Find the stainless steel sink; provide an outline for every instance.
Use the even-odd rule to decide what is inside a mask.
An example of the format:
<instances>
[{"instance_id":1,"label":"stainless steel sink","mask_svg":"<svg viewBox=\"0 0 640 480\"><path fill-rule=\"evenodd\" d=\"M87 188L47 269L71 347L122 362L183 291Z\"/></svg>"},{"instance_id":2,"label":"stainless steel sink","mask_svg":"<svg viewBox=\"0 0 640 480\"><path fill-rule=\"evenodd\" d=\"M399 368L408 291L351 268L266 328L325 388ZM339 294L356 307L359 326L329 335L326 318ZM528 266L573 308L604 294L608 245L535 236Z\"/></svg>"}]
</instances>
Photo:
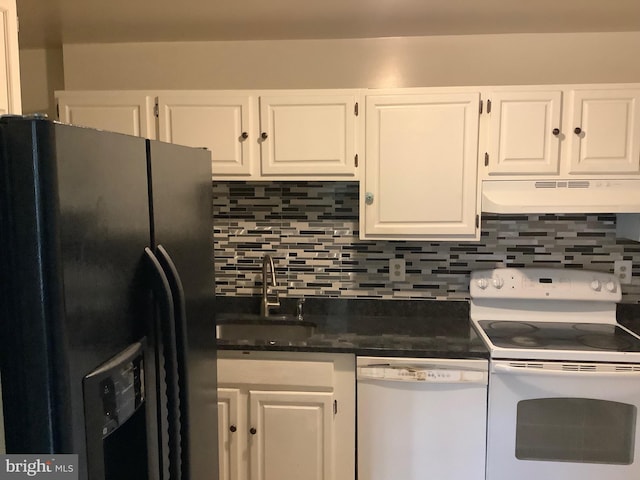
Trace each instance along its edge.
<instances>
[{"instance_id":1,"label":"stainless steel sink","mask_svg":"<svg viewBox=\"0 0 640 480\"><path fill-rule=\"evenodd\" d=\"M218 318L216 328L216 338L222 340L249 340L272 341L304 341L314 334L316 325L312 322L298 320L295 316L287 315L272 315L268 317L264 317L257 315L240 314L234 316L226 315Z\"/></svg>"}]
</instances>

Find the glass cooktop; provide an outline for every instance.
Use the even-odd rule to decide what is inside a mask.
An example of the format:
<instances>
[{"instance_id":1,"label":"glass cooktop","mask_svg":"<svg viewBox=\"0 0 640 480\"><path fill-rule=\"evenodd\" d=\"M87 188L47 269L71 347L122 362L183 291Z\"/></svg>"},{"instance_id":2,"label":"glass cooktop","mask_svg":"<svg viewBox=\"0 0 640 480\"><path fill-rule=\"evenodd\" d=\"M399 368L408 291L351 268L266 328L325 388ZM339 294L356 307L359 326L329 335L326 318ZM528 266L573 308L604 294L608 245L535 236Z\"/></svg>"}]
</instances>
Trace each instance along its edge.
<instances>
[{"instance_id":1,"label":"glass cooktop","mask_svg":"<svg viewBox=\"0 0 640 480\"><path fill-rule=\"evenodd\" d=\"M619 352L640 352L640 339L615 324L574 323L558 322L531 322L479 320L479 324L495 347L521 349L563 350L598 351Z\"/></svg>"}]
</instances>

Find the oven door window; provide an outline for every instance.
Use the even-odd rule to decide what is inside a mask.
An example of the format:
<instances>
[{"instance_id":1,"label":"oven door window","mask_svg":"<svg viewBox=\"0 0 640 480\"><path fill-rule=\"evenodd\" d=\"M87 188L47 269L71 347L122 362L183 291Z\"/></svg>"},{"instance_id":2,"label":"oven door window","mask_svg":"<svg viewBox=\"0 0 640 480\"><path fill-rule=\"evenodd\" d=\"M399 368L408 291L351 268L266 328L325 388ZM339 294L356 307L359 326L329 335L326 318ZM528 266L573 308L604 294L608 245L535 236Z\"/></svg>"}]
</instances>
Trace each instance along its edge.
<instances>
[{"instance_id":1,"label":"oven door window","mask_svg":"<svg viewBox=\"0 0 640 480\"><path fill-rule=\"evenodd\" d=\"M543 398L520 401L517 408L516 443L516 457L521 460L529 460L629 465L633 462L635 424L637 415L636 406L617 402L584 398Z\"/></svg>"}]
</instances>

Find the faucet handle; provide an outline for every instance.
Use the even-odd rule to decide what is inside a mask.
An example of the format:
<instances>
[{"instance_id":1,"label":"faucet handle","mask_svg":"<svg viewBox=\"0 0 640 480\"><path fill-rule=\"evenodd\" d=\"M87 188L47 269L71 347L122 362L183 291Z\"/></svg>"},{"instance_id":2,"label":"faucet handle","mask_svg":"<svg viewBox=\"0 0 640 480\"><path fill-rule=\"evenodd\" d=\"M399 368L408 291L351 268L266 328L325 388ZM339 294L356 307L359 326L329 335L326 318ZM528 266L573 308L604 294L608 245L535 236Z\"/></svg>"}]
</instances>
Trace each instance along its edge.
<instances>
[{"instance_id":1,"label":"faucet handle","mask_svg":"<svg viewBox=\"0 0 640 480\"><path fill-rule=\"evenodd\" d=\"M305 298L299 298L297 302L296 314L299 321L303 321L303 307L305 302Z\"/></svg>"}]
</instances>

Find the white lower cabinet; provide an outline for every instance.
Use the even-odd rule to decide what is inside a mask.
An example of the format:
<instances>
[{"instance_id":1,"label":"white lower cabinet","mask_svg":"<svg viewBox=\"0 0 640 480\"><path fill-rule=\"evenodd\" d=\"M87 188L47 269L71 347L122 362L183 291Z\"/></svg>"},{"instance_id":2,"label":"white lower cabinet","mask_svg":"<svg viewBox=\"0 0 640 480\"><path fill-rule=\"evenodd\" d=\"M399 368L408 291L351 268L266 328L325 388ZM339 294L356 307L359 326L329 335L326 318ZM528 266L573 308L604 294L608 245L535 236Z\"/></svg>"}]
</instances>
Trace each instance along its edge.
<instances>
[{"instance_id":1,"label":"white lower cabinet","mask_svg":"<svg viewBox=\"0 0 640 480\"><path fill-rule=\"evenodd\" d=\"M239 447L236 435L239 421L238 414L238 410L240 399L240 389L218 388L218 420L219 442L219 479L222 480L240 479L238 470L241 460Z\"/></svg>"},{"instance_id":2,"label":"white lower cabinet","mask_svg":"<svg viewBox=\"0 0 640 480\"><path fill-rule=\"evenodd\" d=\"M295 391L249 391L250 446L251 451L251 478L258 480L276 479L289 480L304 478L310 480L335 479L333 464L334 425L333 414L333 392Z\"/></svg>"},{"instance_id":3,"label":"white lower cabinet","mask_svg":"<svg viewBox=\"0 0 640 480\"><path fill-rule=\"evenodd\" d=\"M351 355L302 353L254 352L219 352L218 365L219 445L220 480L353 480L355 473L355 358Z\"/></svg>"}]
</instances>

